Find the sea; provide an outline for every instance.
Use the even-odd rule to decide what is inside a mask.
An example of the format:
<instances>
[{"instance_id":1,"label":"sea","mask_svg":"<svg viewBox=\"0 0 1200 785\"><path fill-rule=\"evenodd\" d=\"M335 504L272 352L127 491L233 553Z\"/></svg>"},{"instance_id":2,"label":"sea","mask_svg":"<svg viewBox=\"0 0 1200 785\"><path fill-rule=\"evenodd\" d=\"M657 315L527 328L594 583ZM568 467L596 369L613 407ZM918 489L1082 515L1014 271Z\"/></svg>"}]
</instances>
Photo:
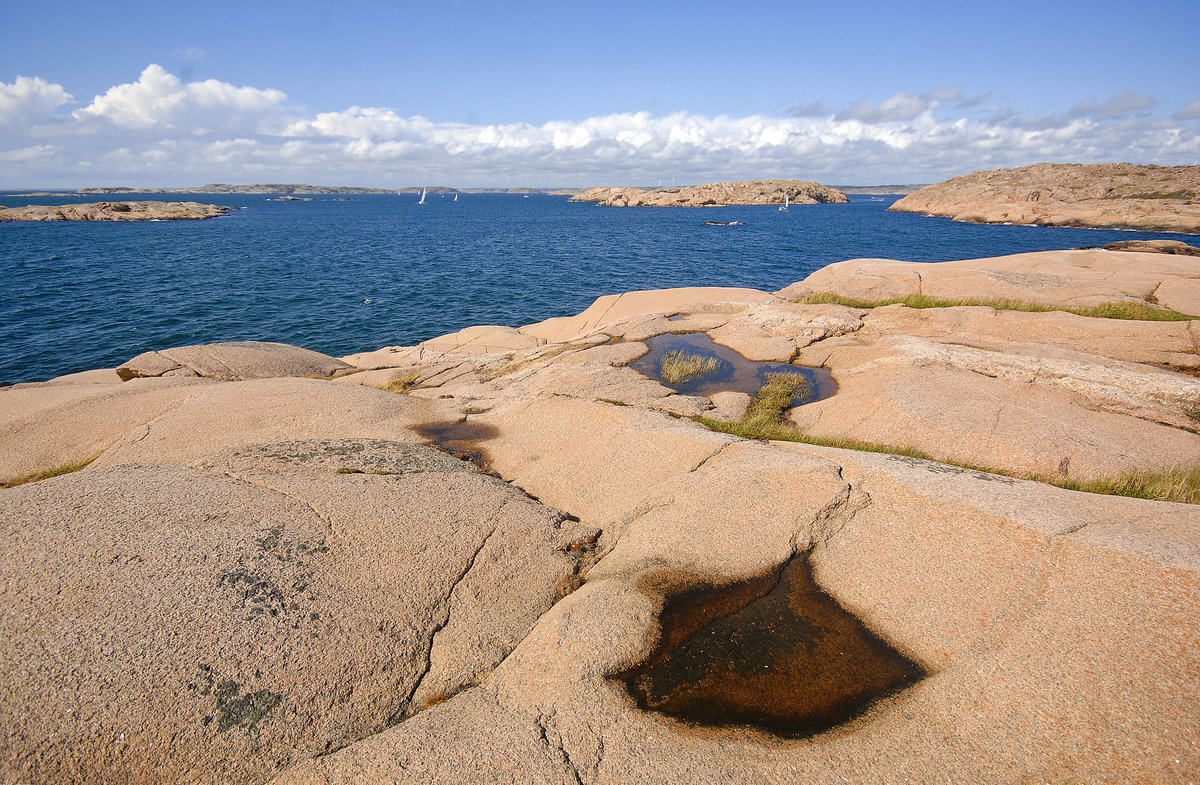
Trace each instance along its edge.
<instances>
[{"instance_id":1,"label":"sea","mask_svg":"<svg viewBox=\"0 0 1200 785\"><path fill-rule=\"evenodd\" d=\"M886 210L899 196L853 195L849 204L700 208L612 208L568 201L566 196L505 194L429 195L423 205L412 194L320 195L309 201L279 201L270 195L148 194L30 197L0 192L0 205L53 204L122 199L192 200L240 208L226 216L201 221L0 223L0 384L43 380L77 371L115 366L146 350L220 341L257 340L290 343L337 356L394 345L409 345L474 324L517 326L582 311L598 296L634 290L687 286L737 286L775 291L830 263L854 258L879 257L928 263L1155 238L1178 239L1179 235L1103 230L972 224ZM737 221L744 225L712 226L705 221Z\"/></svg>"}]
</instances>

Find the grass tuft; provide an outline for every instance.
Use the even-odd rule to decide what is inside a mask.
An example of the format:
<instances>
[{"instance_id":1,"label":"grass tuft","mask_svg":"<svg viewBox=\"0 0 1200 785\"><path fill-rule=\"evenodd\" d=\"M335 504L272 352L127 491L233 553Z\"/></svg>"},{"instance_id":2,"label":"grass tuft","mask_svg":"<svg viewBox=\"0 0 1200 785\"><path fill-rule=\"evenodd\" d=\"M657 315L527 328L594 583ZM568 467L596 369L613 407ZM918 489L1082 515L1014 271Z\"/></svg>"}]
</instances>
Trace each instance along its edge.
<instances>
[{"instance_id":1,"label":"grass tuft","mask_svg":"<svg viewBox=\"0 0 1200 785\"><path fill-rule=\"evenodd\" d=\"M680 384L717 373L724 363L716 357L691 353L679 350L674 350L665 354L660 361L661 372L663 381L668 384Z\"/></svg>"},{"instance_id":2,"label":"grass tuft","mask_svg":"<svg viewBox=\"0 0 1200 785\"><path fill-rule=\"evenodd\" d=\"M404 376L393 379L381 385L376 386L375 388L386 392L399 393L405 393L414 387L419 377L419 372L413 372Z\"/></svg>"},{"instance_id":3,"label":"grass tuft","mask_svg":"<svg viewBox=\"0 0 1200 785\"><path fill-rule=\"evenodd\" d=\"M321 376L309 377L312 378L317 378L325 380L334 380L342 378L369 370L369 368L365 368L355 367L356 368L343 369L335 372L327 376Z\"/></svg>"},{"instance_id":4,"label":"grass tuft","mask_svg":"<svg viewBox=\"0 0 1200 785\"><path fill-rule=\"evenodd\" d=\"M866 309L898 304L917 309L971 306L1023 312L1049 312L1060 311L1087 317L1147 321L1187 321L1199 318L1147 303L1133 301L1108 303L1087 308L1053 307L1025 301L1007 299L985 300L935 298L924 294L914 294L901 298L889 298L874 300L861 300L842 296L833 292L820 292L795 300L799 303L814 304L838 304L853 308Z\"/></svg>"},{"instance_id":5,"label":"grass tuft","mask_svg":"<svg viewBox=\"0 0 1200 785\"><path fill-rule=\"evenodd\" d=\"M1090 480L1078 480L1057 476L1045 477L1038 475L1025 478L1050 483L1070 490L1153 500L1200 504L1200 467L1173 467L1165 470L1137 470L1112 477L1103 477Z\"/></svg>"},{"instance_id":6,"label":"grass tuft","mask_svg":"<svg viewBox=\"0 0 1200 785\"><path fill-rule=\"evenodd\" d=\"M83 469L99 457L99 453L83 460L64 464L45 470L30 473L12 478L6 481L0 481L0 488L8 488L72 473Z\"/></svg>"}]
</instances>

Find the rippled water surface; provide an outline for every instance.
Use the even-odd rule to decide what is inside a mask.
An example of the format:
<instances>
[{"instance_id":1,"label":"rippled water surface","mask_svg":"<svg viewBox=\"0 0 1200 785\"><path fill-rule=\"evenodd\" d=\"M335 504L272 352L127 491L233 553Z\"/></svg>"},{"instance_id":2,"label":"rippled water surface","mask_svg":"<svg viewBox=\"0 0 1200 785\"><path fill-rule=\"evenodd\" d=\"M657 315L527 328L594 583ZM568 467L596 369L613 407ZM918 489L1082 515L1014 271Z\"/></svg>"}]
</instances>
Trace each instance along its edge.
<instances>
[{"instance_id":1,"label":"rippled water surface","mask_svg":"<svg viewBox=\"0 0 1200 785\"><path fill-rule=\"evenodd\" d=\"M884 212L894 198L854 197L852 204L797 206L784 213L774 207L670 208L603 208L551 196L463 195L458 202L432 195L421 207L410 195L363 195L352 200L274 201L259 195L187 195L180 198L245 207L226 217L203 221L136 223L0 223L0 383L37 380L90 368L113 366L145 350L183 344L252 339L292 343L335 355L423 340L473 324L520 325L584 310L596 296L629 290L696 285L745 286L775 291L830 263L856 257L883 257L928 262L1089 245L1136 238L1173 237L1148 233L957 224L945 219ZM0 206L96 201L102 198L0 196ZM708 226L706 220L742 221L744 226ZM172 200L166 195L120 196Z\"/></svg>"}]
</instances>

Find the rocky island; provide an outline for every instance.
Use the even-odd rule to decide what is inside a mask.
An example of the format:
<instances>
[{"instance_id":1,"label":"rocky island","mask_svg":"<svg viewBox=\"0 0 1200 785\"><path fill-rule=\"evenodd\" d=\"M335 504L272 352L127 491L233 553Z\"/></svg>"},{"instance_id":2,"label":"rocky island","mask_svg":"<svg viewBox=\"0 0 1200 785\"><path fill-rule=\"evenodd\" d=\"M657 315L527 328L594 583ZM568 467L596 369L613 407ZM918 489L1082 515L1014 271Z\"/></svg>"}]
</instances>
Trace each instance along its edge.
<instances>
[{"instance_id":1,"label":"rocky island","mask_svg":"<svg viewBox=\"0 0 1200 785\"><path fill-rule=\"evenodd\" d=\"M794 180L762 180L713 183L705 185L648 189L624 187L602 187L585 190L571 197L570 202L594 202L604 206L651 206L692 207L734 205L784 205L786 195L792 204L843 203L850 201L842 192L815 182Z\"/></svg>"},{"instance_id":2,"label":"rocky island","mask_svg":"<svg viewBox=\"0 0 1200 785\"><path fill-rule=\"evenodd\" d=\"M0 572L1 780L23 782L493 783L956 782L1183 782L1200 766L1200 397L1200 261L1183 254L1087 249L931 264L875 259L842 261L780 291L699 287L605 295L582 313L516 328L481 325L420 343L335 358L286 345L250 342L162 348L121 365L0 391ZM720 347L734 388L695 394L643 359L675 340ZM796 404L797 388L821 372L834 383ZM764 383L755 375L762 361L782 366Z\"/></svg>"},{"instance_id":3,"label":"rocky island","mask_svg":"<svg viewBox=\"0 0 1200 785\"><path fill-rule=\"evenodd\" d=\"M24 221L145 221L192 220L212 218L225 215L236 208L227 206L189 202L129 201L125 202L101 202L66 205L29 205L24 207L0 208L0 222Z\"/></svg>"},{"instance_id":4,"label":"rocky island","mask_svg":"<svg viewBox=\"0 0 1200 785\"><path fill-rule=\"evenodd\" d=\"M889 210L949 217L957 221L985 223L1006 223L1173 232L1200 233L1200 166L1166 166L1108 163L1104 164L1040 164L1019 168L975 172L920 189L893 204Z\"/></svg>"}]
</instances>

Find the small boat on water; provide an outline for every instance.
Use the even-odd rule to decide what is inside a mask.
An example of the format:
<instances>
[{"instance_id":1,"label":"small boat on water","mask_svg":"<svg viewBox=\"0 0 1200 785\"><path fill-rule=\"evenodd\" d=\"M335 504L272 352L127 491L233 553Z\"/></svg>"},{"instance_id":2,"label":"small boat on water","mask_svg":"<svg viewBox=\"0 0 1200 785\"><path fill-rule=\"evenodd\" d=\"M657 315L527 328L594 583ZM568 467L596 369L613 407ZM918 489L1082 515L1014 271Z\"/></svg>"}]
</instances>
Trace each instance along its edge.
<instances>
[{"instance_id":1,"label":"small boat on water","mask_svg":"<svg viewBox=\"0 0 1200 785\"><path fill-rule=\"evenodd\" d=\"M423 188L420 197L418 204L424 204L426 199L427 191L425 188Z\"/></svg>"},{"instance_id":2,"label":"small boat on water","mask_svg":"<svg viewBox=\"0 0 1200 785\"><path fill-rule=\"evenodd\" d=\"M790 203L789 195L785 190L784 195L784 203L779 207L779 211L787 211Z\"/></svg>"},{"instance_id":3,"label":"small boat on water","mask_svg":"<svg viewBox=\"0 0 1200 785\"><path fill-rule=\"evenodd\" d=\"M736 221L727 221L709 220L704 223L711 226L740 226L745 225L744 222Z\"/></svg>"},{"instance_id":4,"label":"small boat on water","mask_svg":"<svg viewBox=\"0 0 1200 785\"><path fill-rule=\"evenodd\" d=\"M459 193L455 193L454 199L451 201L457 202L459 197Z\"/></svg>"}]
</instances>

